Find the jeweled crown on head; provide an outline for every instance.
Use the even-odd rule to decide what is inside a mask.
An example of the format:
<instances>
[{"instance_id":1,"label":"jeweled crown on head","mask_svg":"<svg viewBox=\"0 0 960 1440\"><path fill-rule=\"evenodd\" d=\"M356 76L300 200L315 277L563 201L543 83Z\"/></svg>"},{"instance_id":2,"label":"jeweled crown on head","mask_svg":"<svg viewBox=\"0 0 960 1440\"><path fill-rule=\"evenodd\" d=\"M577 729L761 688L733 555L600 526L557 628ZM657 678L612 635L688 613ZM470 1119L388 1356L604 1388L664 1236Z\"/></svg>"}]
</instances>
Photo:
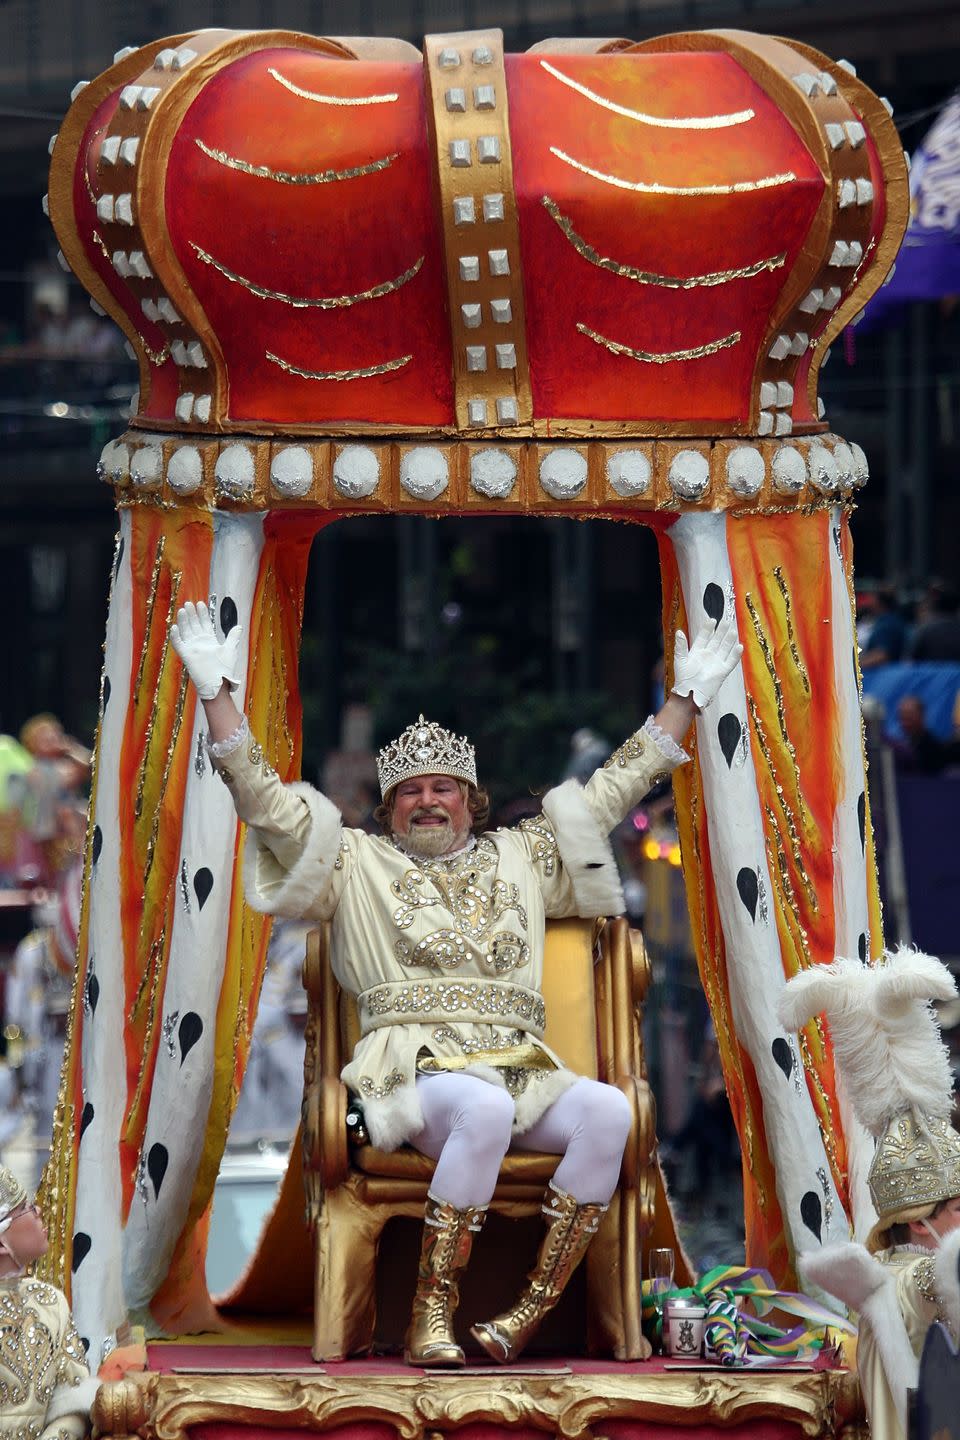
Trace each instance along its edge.
<instances>
[{"instance_id":1,"label":"jeweled crown on head","mask_svg":"<svg viewBox=\"0 0 960 1440\"><path fill-rule=\"evenodd\" d=\"M407 779L430 774L450 776L477 785L475 750L465 736L457 736L435 722L426 720L421 712L416 721L405 729L398 737L382 748L377 757L378 778L383 798L398 784Z\"/></svg>"}]
</instances>

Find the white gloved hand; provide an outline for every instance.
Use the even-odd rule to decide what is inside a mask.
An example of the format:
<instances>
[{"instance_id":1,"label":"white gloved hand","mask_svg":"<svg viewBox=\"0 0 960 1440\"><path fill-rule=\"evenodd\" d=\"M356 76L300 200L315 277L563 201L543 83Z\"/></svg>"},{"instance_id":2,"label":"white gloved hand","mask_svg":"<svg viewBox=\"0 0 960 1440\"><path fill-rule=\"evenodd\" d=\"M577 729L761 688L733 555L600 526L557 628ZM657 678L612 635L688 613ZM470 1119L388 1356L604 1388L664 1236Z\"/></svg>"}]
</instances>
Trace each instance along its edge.
<instances>
[{"instance_id":1,"label":"white gloved hand","mask_svg":"<svg viewBox=\"0 0 960 1440\"><path fill-rule=\"evenodd\" d=\"M744 648L738 641L733 616L726 616L715 627L708 621L704 622L690 647L684 631L678 631L675 638L674 659L674 681L671 692L685 698L691 698L698 711L703 710L716 696L723 682L738 664Z\"/></svg>"},{"instance_id":2,"label":"white gloved hand","mask_svg":"<svg viewBox=\"0 0 960 1440\"><path fill-rule=\"evenodd\" d=\"M202 601L195 606L191 601L178 610L176 623L171 626L170 635L171 644L182 662L201 699L209 701L218 695L225 680L231 690L238 686L241 671L240 642L243 632L242 626L235 624L224 641L218 639L207 605Z\"/></svg>"}]
</instances>

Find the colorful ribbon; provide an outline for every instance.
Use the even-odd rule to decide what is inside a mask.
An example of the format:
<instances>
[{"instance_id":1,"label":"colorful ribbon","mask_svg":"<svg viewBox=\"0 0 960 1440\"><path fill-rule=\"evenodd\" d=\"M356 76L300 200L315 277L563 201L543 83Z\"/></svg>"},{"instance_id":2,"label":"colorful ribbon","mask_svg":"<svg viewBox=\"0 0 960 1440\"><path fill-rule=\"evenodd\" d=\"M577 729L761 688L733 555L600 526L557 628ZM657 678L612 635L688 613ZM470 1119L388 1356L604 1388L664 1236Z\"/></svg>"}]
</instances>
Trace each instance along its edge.
<instances>
[{"instance_id":1,"label":"colorful ribbon","mask_svg":"<svg viewBox=\"0 0 960 1440\"><path fill-rule=\"evenodd\" d=\"M768 1272L755 1268L735 1266L715 1266L693 1286L657 1292L649 1279L642 1284L642 1318L659 1338L662 1332L664 1303L678 1297L700 1301L706 1309L705 1337L720 1363L729 1366L740 1364L747 1355L764 1355L793 1360L818 1353L827 1329L856 1333L856 1326L806 1295L776 1289ZM800 1323L785 1331L761 1318L774 1310L794 1316ZM737 1301L751 1303L756 1314L740 1307Z\"/></svg>"}]
</instances>

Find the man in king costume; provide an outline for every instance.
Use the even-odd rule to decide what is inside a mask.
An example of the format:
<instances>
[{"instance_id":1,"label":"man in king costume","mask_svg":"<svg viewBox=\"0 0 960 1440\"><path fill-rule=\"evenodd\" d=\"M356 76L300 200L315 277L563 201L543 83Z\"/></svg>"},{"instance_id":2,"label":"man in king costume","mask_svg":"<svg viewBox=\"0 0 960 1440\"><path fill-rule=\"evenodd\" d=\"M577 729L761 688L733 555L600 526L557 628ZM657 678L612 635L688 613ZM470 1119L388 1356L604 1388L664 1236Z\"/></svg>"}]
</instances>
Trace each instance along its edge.
<instances>
[{"instance_id":1,"label":"man in king costume","mask_svg":"<svg viewBox=\"0 0 960 1440\"><path fill-rule=\"evenodd\" d=\"M858 1119L877 1139L867 1181L877 1217L864 1244L834 1245L800 1258L801 1275L844 1301L860 1318L857 1363L873 1440L905 1440L908 1392L917 1386L919 1360L930 1325L938 1321L960 1339L960 1134L951 1126L952 1073L931 1002L957 998L956 982L947 967L933 957L906 948L883 956L873 967L842 957L829 966L815 966L789 981L779 1013L785 1026L798 1029L820 1012L826 1017L838 1067Z\"/></svg>"},{"instance_id":2,"label":"man in king costume","mask_svg":"<svg viewBox=\"0 0 960 1440\"><path fill-rule=\"evenodd\" d=\"M362 1100L369 1137L384 1151L408 1142L437 1161L426 1209L418 1282L404 1354L416 1366L459 1366L465 1359L452 1331L460 1277L493 1193L503 1157L510 1146L560 1155L543 1207L546 1230L534 1269L514 1306L471 1332L493 1359L507 1363L519 1355L583 1256L617 1184L630 1119L628 1103L619 1089L572 1073L544 1043L544 1004L541 992L545 918L620 913L624 903L607 834L659 779L688 758L679 746L696 713L712 700L742 653L731 621L705 627L690 648L682 631L676 635L673 690L662 708L583 785L571 780L544 796L543 815L491 833L478 833L487 809L470 743L421 717L378 754L383 836L345 828L334 804L307 784L282 784L234 703L239 626L222 642L203 603L181 608L170 637L205 707L211 756L249 830L244 860L247 902L260 912L331 923L332 962L339 984L357 999L362 1034L341 1079Z\"/></svg>"},{"instance_id":3,"label":"man in king costume","mask_svg":"<svg viewBox=\"0 0 960 1440\"><path fill-rule=\"evenodd\" d=\"M25 1268L47 1252L47 1233L38 1209L28 1203L26 1191L11 1171L0 1165L0 1440L79 1440L88 1434L90 1409L99 1383L89 1375L83 1345L75 1329L66 1297L54 1286L25 1275Z\"/></svg>"}]
</instances>

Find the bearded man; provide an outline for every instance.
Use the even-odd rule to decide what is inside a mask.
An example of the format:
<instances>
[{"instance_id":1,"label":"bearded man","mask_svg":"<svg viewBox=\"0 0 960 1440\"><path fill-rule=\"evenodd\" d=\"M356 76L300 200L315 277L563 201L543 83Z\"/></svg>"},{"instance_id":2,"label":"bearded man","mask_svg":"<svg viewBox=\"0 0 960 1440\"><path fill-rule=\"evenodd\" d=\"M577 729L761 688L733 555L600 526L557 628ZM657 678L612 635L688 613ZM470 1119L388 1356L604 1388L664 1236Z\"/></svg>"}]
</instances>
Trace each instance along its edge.
<instances>
[{"instance_id":1,"label":"bearded man","mask_svg":"<svg viewBox=\"0 0 960 1440\"><path fill-rule=\"evenodd\" d=\"M505 1363L517 1358L582 1258L616 1187L631 1116L619 1089L572 1073L543 1042L544 1006L540 990L546 918L620 913L624 904L607 835L657 780L688 758L679 745L698 711L711 701L743 652L730 619L704 628L690 648L682 631L676 637L673 690L662 708L582 785L570 780L544 796L543 815L491 833L481 831L488 811L470 742L421 717L378 754L384 836L344 828L332 802L308 785L281 783L230 696L237 683L238 626L221 642L204 603L180 609L170 637L205 707L211 756L249 830L245 854L246 901L260 912L331 923L332 966L339 982L357 1001L362 1034L341 1079L362 1102L370 1140L385 1151L407 1142L437 1161L426 1210L416 1295L405 1345L406 1360L420 1366L461 1366L465 1357L452 1332L459 1280L494 1190L503 1157L510 1146L561 1156L542 1208L547 1227L534 1269L514 1307L471 1331L490 1357Z\"/></svg>"}]
</instances>

